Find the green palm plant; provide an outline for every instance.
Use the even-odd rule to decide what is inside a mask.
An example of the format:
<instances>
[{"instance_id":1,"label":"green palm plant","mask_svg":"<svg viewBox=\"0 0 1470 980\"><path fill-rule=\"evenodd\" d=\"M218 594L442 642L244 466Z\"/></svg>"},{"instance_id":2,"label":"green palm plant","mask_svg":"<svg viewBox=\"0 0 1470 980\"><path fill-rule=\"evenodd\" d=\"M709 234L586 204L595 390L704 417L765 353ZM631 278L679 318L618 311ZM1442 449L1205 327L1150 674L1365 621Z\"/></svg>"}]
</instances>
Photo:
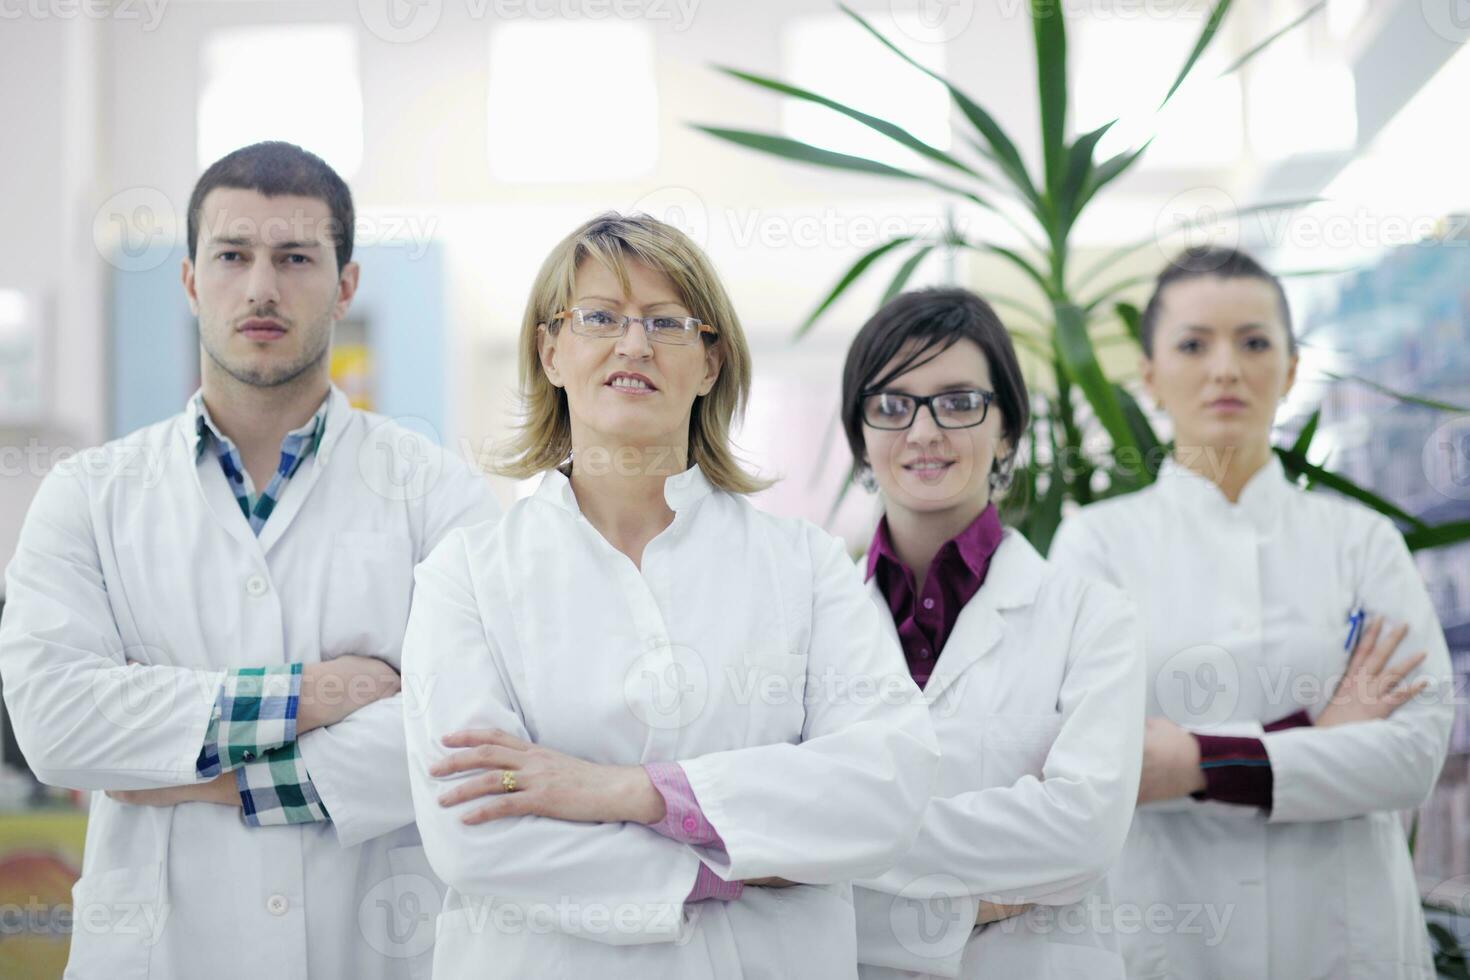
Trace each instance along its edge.
<instances>
[{"instance_id":1,"label":"green palm plant","mask_svg":"<svg viewBox=\"0 0 1470 980\"><path fill-rule=\"evenodd\" d=\"M1107 278L1111 269L1159 240L1153 233L1100 256L1084 269L1075 269L1071 237L1081 215L1100 194L1138 163L1151 141L1100 160L1095 150L1113 122L1068 139L1067 19L1056 0L1030 0L1039 100L1041 168L1033 177L1012 138L980 103L937 73L920 64L845 4L838 7L893 55L941 84L967 127L964 157L926 143L902 126L781 80L718 65L722 73L763 90L823 107L875 131L919 157L929 169L913 170L830 150L776 134L700 124L694 128L737 146L801 164L921 184L965 207L980 208L1013 228L1025 248L965 237L951 222L937 236L903 235L885 241L858 257L797 328L795 338L802 338L849 288L889 257L904 256L884 290L884 301L902 290L925 258L936 249L989 255L1017 270L1042 298L1039 304L987 292L987 298L1017 314L1027 329L1011 326L1016 344L1044 373L1029 429L1030 456L1018 467L1007 518L1045 553L1069 498L1082 503L1135 490L1152 481L1167 451L1130 391L1104 371L1098 350L1106 344L1138 345L1139 309L1123 300L1140 278ZM1470 539L1470 521L1431 526L1307 458L1316 424L1315 414L1292 445L1276 449L1292 477L1344 492L1401 521L1411 547L1424 548ZM1162 110L1180 90L1219 31L1233 3L1216 0L1182 66L1158 106ZM1235 72L1326 5L1323 0L1245 52L1225 69ZM1232 212L1236 218L1268 210L1301 207L1316 198L1258 204ZM1084 437L1101 429L1106 449L1090 449Z\"/></svg>"}]
</instances>

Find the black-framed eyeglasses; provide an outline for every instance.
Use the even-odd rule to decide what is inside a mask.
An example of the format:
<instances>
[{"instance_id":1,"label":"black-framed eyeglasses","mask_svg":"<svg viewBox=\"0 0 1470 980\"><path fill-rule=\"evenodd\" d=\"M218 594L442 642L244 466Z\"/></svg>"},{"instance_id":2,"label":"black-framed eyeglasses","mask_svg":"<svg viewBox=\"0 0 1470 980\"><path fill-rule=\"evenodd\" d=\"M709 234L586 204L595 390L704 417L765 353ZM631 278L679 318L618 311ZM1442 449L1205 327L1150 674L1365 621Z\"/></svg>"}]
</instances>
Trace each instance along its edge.
<instances>
[{"instance_id":1,"label":"black-framed eyeglasses","mask_svg":"<svg viewBox=\"0 0 1470 980\"><path fill-rule=\"evenodd\" d=\"M718 339L718 330L695 317L667 316L626 316L604 310L574 307L569 310L555 314L551 320L569 320L573 332L586 336L606 339L619 338L624 335L632 322L639 321L650 341L667 344L688 345L706 333Z\"/></svg>"},{"instance_id":2,"label":"black-framed eyeglasses","mask_svg":"<svg viewBox=\"0 0 1470 980\"><path fill-rule=\"evenodd\" d=\"M903 393L879 390L865 393L862 399L862 415L864 423L873 428L884 430L905 430L912 427L920 407L927 406L937 426L947 429L960 429L976 426L984 422L989 406L994 399L994 392L976 388L943 392L928 396L916 396Z\"/></svg>"}]
</instances>

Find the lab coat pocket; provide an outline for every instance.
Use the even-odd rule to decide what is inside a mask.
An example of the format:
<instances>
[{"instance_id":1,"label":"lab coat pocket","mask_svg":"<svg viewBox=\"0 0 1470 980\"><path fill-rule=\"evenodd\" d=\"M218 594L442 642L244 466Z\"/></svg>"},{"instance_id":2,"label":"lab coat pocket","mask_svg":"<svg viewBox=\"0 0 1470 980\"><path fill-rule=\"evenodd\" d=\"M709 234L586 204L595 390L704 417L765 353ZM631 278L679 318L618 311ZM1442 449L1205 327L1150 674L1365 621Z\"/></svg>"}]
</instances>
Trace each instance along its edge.
<instances>
[{"instance_id":1,"label":"lab coat pocket","mask_svg":"<svg viewBox=\"0 0 1470 980\"><path fill-rule=\"evenodd\" d=\"M161 865L155 862L139 866L116 868L84 874L73 886L72 938L65 980L141 980L148 977L152 949L161 939L169 910L158 901Z\"/></svg>"},{"instance_id":2,"label":"lab coat pocket","mask_svg":"<svg viewBox=\"0 0 1470 980\"><path fill-rule=\"evenodd\" d=\"M378 940L371 944L387 957L407 963L407 976L415 980L428 980L431 974L436 919L443 900L443 889L431 870L422 846L413 845L389 849L387 856L391 876L389 893L380 897L369 921L360 924Z\"/></svg>"},{"instance_id":3,"label":"lab coat pocket","mask_svg":"<svg viewBox=\"0 0 1470 980\"><path fill-rule=\"evenodd\" d=\"M1305 609L1279 626L1280 638L1271 651L1263 653L1262 676L1268 681L1262 686L1263 700L1260 717L1263 722L1273 722L1310 707L1326 705L1347 667L1353 652L1345 647L1347 627L1343 619L1320 610Z\"/></svg>"},{"instance_id":4,"label":"lab coat pocket","mask_svg":"<svg viewBox=\"0 0 1470 980\"><path fill-rule=\"evenodd\" d=\"M844 886L799 885L783 888L747 887L739 901L723 906L739 948L744 977L805 977L851 976L851 970L857 961L857 927L850 891Z\"/></svg>"},{"instance_id":5,"label":"lab coat pocket","mask_svg":"<svg viewBox=\"0 0 1470 980\"><path fill-rule=\"evenodd\" d=\"M1408 851L1404 844L1404 827L1397 812L1381 811L1341 821L1341 854L1345 881L1345 926L1347 975L1354 979L1390 976L1430 976L1433 966L1427 931Z\"/></svg>"},{"instance_id":6,"label":"lab coat pocket","mask_svg":"<svg viewBox=\"0 0 1470 980\"><path fill-rule=\"evenodd\" d=\"M441 977L455 977L469 974L477 962L482 964L482 976L491 978L493 963L486 954L484 946L485 927L490 915L489 906L476 904L441 912L434 920L435 942L431 953L434 964L432 974ZM501 958L507 958L514 940L508 940L499 952Z\"/></svg>"},{"instance_id":7,"label":"lab coat pocket","mask_svg":"<svg viewBox=\"0 0 1470 980\"><path fill-rule=\"evenodd\" d=\"M409 608L414 563L412 545L407 537L390 532L339 532L335 535L321 617L321 659L350 654L379 657L397 664Z\"/></svg>"},{"instance_id":8,"label":"lab coat pocket","mask_svg":"<svg viewBox=\"0 0 1470 980\"><path fill-rule=\"evenodd\" d=\"M1040 778L1044 764L1062 724L1061 713L1044 714L995 714L984 717L981 736L983 785L987 787L1007 786L1028 775Z\"/></svg>"},{"instance_id":9,"label":"lab coat pocket","mask_svg":"<svg viewBox=\"0 0 1470 980\"><path fill-rule=\"evenodd\" d=\"M957 976L990 980L1021 978L1029 980L1123 980L1126 974L1123 958L1115 951L1089 941L1086 916L1068 916L1061 920L1049 910L1037 910L1028 914L982 927L966 946ZM1177 980L1195 980L1181 977Z\"/></svg>"},{"instance_id":10,"label":"lab coat pocket","mask_svg":"<svg viewBox=\"0 0 1470 980\"><path fill-rule=\"evenodd\" d=\"M807 675L807 659L805 653L766 649L745 651L741 659L737 677L730 678L733 689L731 693L744 704L748 718L747 745L758 745L784 742L795 744L801 740L804 722Z\"/></svg>"},{"instance_id":11,"label":"lab coat pocket","mask_svg":"<svg viewBox=\"0 0 1470 980\"><path fill-rule=\"evenodd\" d=\"M1052 980L1124 980L1125 971L1123 959L1117 952L1095 946L1057 942L1047 942L1044 956L1045 970L1031 975Z\"/></svg>"}]
</instances>

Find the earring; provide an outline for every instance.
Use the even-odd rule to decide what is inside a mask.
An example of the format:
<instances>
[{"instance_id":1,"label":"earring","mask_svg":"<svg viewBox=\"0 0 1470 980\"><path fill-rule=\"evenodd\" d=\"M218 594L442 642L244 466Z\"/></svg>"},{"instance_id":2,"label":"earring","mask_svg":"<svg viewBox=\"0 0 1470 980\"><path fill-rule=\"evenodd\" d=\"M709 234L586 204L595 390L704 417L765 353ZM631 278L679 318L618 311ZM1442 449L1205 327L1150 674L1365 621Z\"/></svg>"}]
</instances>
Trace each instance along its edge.
<instances>
[{"instance_id":1,"label":"earring","mask_svg":"<svg viewBox=\"0 0 1470 980\"><path fill-rule=\"evenodd\" d=\"M998 460L993 461L992 468L988 478L989 487L992 494L1003 494L1009 490L1014 478L1013 462L1015 457L1013 452L1004 461Z\"/></svg>"},{"instance_id":2,"label":"earring","mask_svg":"<svg viewBox=\"0 0 1470 980\"><path fill-rule=\"evenodd\" d=\"M878 488L877 482L871 467L865 466L858 473L856 477L857 482L865 491L871 494L877 492Z\"/></svg>"}]
</instances>

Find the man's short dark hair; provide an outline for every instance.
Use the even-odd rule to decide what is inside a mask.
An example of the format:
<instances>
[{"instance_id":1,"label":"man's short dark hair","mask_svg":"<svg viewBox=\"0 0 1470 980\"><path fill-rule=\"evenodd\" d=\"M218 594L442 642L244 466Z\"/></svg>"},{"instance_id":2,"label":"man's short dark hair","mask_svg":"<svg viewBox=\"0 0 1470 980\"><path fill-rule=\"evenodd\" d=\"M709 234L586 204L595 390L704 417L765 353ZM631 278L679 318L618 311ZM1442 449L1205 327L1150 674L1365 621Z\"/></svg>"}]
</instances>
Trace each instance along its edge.
<instances>
[{"instance_id":1,"label":"man's short dark hair","mask_svg":"<svg viewBox=\"0 0 1470 980\"><path fill-rule=\"evenodd\" d=\"M203 201L212 190L222 188L254 190L268 197L297 196L323 200L330 208L331 234L339 273L352 258L355 217L354 206L349 188L339 175L321 158L293 144L281 141L266 141L237 149L212 164L197 181L189 200L187 218L189 257L193 260L197 255Z\"/></svg>"}]
</instances>

